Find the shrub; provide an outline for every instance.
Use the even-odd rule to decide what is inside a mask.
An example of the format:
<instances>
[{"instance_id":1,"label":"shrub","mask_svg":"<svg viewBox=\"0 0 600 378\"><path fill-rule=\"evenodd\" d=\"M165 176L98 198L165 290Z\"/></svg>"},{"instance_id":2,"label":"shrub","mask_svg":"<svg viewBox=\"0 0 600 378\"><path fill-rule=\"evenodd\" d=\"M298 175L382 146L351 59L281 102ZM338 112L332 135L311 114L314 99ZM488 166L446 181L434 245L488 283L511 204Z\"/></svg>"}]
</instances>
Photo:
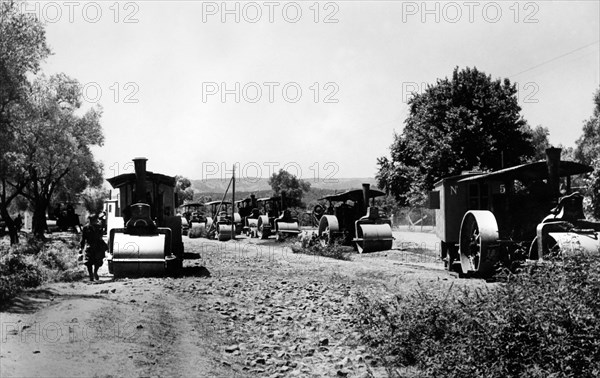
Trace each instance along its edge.
<instances>
[{"instance_id":1,"label":"shrub","mask_svg":"<svg viewBox=\"0 0 600 378\"><path fill-rule=\"evenodd\" d=\"M31 257L26 256L9 251L0 258L0 301L3 302L17 294L23 288L28 288L38 286L43 282L43 273L35 263Z\"/></svg>"},{"instance_id":2,"label":"shrub","mask_svg":"<svg viewBox=\"0 0 600 378\"><path fill-rule=\"evenodd\" d=\"M400 375L403 368L416 366L422 377L591 377L600 375L600 304L598 300L600 292L600 258L584 255L565 258L564 263L533 266L528 273L510 276L506 283L490 288L456 290L452 287L436 290L420 288L411 295L396 295L393 299L383 300L361 295L357 298L356 316L363 339L379 355L386 356L385 360L392 375Z\"/></svg>"},{"instance_id":3,"label":"shrub","mask_svg":"<svg viewBox=\"0 0 600 378\"><path fill-rule=\"evenodd\" d=\"M85 276L83 270L77 264L78 248L77 238L51 240L46 244L33 239L27 240L18 245L4 248L0 248L0 300L3 302L17 295L22 289L36 287L46 281L71 281L79 279Z\"/></svg>"},{"instance_id":4,"label":"shrub","mask_svg":"<svg viewBox=\"0 0 600 378\"><path fill-rule=\"evenodd\" d=\"M315 234L304 233L300 235L300 242L295 244L291 248L294 253L302 253L312 255L317 255L330 258L347 261L351 260L349 248L342 245L338 242L325 246L321 245Z\"/></svg>"}]
</instances>

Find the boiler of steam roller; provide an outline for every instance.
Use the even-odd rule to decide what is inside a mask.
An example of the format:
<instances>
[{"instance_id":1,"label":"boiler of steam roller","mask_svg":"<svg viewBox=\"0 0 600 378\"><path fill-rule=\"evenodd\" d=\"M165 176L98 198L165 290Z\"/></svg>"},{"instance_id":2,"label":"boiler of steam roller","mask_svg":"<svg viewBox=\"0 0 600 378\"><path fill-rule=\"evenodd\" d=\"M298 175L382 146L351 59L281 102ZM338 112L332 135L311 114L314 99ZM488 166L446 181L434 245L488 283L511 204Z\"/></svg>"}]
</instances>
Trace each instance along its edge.
<instances>
[{"instance_id":1,"label":"boiler of steam roller","mask_svg":"<svg viewBox=\"0 0 600 378\"><path fill-rule=\"evenodd\" d=\"M182 223L181 217L175 215L175 196L174 191L176 181L174 177L146 171L146 158L134 158L135 173L124 174L108 179L113 188L119 189L120 206L123 211L124 228L112 229L109 236L109 252L111 256L108 261L109 270L115 277L136 276L152 276L168 274L175 275L181 270L184 252L181 234Z\"/></svg>"}]
</instances>

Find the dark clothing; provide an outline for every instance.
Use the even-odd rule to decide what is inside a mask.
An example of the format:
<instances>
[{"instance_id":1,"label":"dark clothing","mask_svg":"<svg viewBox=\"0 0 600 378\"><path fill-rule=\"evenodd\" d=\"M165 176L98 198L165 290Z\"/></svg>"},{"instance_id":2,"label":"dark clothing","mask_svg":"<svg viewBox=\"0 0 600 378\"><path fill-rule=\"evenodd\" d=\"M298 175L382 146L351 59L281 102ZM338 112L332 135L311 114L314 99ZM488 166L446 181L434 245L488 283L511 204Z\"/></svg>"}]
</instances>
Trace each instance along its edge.
<instances>
[{"instance_id":1,"label":"dark clothing","mask_svg":"<svg viewBox=\"0 0 600 378\"><path fill-rule=\"evenodd\" d=\"M88 267L93 265L99 267L103 264L103 260L105 256L105 252L109 249L107 245L102 238L102 231L100 227L95 225L88 224L82 228L81 250L85 247L83 263Z\"/></svg>"}]
</instances>

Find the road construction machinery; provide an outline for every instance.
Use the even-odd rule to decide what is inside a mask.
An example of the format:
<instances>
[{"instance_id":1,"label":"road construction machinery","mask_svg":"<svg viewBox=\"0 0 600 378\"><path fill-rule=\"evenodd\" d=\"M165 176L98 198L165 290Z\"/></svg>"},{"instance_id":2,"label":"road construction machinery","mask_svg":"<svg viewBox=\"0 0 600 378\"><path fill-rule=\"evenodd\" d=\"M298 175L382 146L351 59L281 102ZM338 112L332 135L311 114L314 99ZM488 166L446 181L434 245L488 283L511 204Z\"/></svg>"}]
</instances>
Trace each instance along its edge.
<instances>
[{"instance_id":1,"label":"road construction machinery","mask_svg":"<svg viewBox=\"0 0 600 378\"><path fill-rule=\"evenodd\" d=\"M237 234L237 229L241 229L241 219L238 213L234 213L233 220L231 216L231 206L233 204L229 201L212 201L205 204L208 209L209 216L206 219L206 227L208 238L215 238L220 241L226 241L232 239L232 230Z\"/></svg>"},{"instance_id":2,"label":"road construction machinery","mask_svg":"<svg viewBox=\"0 0 600 378\"><path fill-rule=\"evenodd\" d=\"M382 191L371 189L369 184L363 184L362 189L352 190L337 194L326 196L320 199L328 201L328 206L322 206L314 210L319 215L318 237L324 247L337 241L345 245L354 245L359 253L380 251L392 249L393 239L390 220L380 215L379 208L374 205L374 198L386 195ZM369 207L369 200L373 201ZM335 207L334 203L339 203Z\"/></svg>"},{"instance_id":3,"label":"road construction machinery","mask_svg":"<svg viewBox=\"0 0 600 378\"><path fill-rule=\"evenodd\" d=\"M436 214L436 233L441 240L440 255L449 270L457 271L461 275L486 277L493 274L499 262L510 262L516 260L538 260L579 251L598 252L600 223L591 222L584 219L581 193L571 191L571 177L593 171L591 167L574 162L560 160L561 149L549 147L546 151L546 160L512 167L493 172L464 172L459 175L445 178L435 183L429 201Z\"/></svg>"},{"instance_id":4,"label":"road construction machinery","mask_svg":"<svg viewBox=\"0 0 600 378\"><path fill-rule=\"evenodd\" d=\"M119 189L119 200L122 211L124 228L111 228L109 235L109 250L110 256L108 260L109 271L116 277L176 274L181 270L184 251L181 234L181 217L174 214L175 208L175 197L174 192L176 181L174 177L151 172L146 170L146 158L134 158L135 173L124 174L108 179L113 188Z\"/></svg>"},{"instance_id":5,"label":"road construction machinery","mask_svg":"<svg viewBox=\"0 0 600 378\"><path fill-rule=\"evenodd\" d=\"M198 235L205 231L201 228L205 227L206 222L206 218L203 213L205 207L204 203L198 202L188 202L190 203L185 203L180 206L179 210L182 216L182 225L184 229L183 234L188 234L189 236L189 231L195 228L199 228L201 229Z\"/></svg>"},{"instance_id":6,"label":"road construction machinery","mask_svg":"<svg viewBox=\"0 0 600 378\"><path fill-rule=\"evenodd\" d=\"M266 239L273 234L277 240L286 238L290 236L297 236L301 233L297 217L292 216L291 212L287 207L287 199L285 191L282 191L280 196L266 197L257 200L257 205L261 213L258 217L256 225L257 238Z\"/></svg>"},{"instance_id":7,"label":"road construction machinery","mask_svg":"<svg viewBox=\"0 0 600 378\"><path fill-rule=\"evenodd\" d=\"M240 200L236 201L236 205L238 210L237 214L239 214L240 220L240 226L239 233L243 233L248 236L256 237L257 233L257 228L258 218L260 214L257 207L258 205L257 200L254 194L251 194L250 197ZM236 227L236 233L238 230Z\"/></svg>"},{"instance_id":8,"label":"road construction machinery","mask_svg":"<svg viewBox=\"0 0 600 378\"><path fill-rule=\"evenodd\" d=\"M57 205L54 214L56 221L56 225L60 231L68 231L71 227L75 233L79 233L81 226L79 215L75 211L75 205L72 203L66 202L62 202Z\"/></svg>"}]
</instances>

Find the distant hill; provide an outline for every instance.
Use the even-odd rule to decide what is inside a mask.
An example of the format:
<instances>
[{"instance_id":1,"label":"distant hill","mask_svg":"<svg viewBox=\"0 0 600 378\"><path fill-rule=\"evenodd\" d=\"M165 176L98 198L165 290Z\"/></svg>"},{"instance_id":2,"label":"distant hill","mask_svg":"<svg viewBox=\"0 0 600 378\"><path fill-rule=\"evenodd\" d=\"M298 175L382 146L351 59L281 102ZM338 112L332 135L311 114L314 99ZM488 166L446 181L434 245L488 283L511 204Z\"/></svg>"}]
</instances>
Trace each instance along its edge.
<instances>
[{"instance_id":1,"label":"distant hill","mask_svg":"<svg viewBox=\"0 0 600 378\"><path fill-rule=\"evenodd\" d=\"M376 187L376 180L373 178L339 178L328 181L322 180L315 182L309 180L312 189L322 189L318 192L341 191L352 189L360 189L363 183L368 183ZM267 178L243 178L236 180L236 192L243 193L266 193L272 191ZM202 180L191 180L192 186L196 193L205 194L224 193L229 183L229 179L206 179Z\"/></svg>"}]
</instances>

